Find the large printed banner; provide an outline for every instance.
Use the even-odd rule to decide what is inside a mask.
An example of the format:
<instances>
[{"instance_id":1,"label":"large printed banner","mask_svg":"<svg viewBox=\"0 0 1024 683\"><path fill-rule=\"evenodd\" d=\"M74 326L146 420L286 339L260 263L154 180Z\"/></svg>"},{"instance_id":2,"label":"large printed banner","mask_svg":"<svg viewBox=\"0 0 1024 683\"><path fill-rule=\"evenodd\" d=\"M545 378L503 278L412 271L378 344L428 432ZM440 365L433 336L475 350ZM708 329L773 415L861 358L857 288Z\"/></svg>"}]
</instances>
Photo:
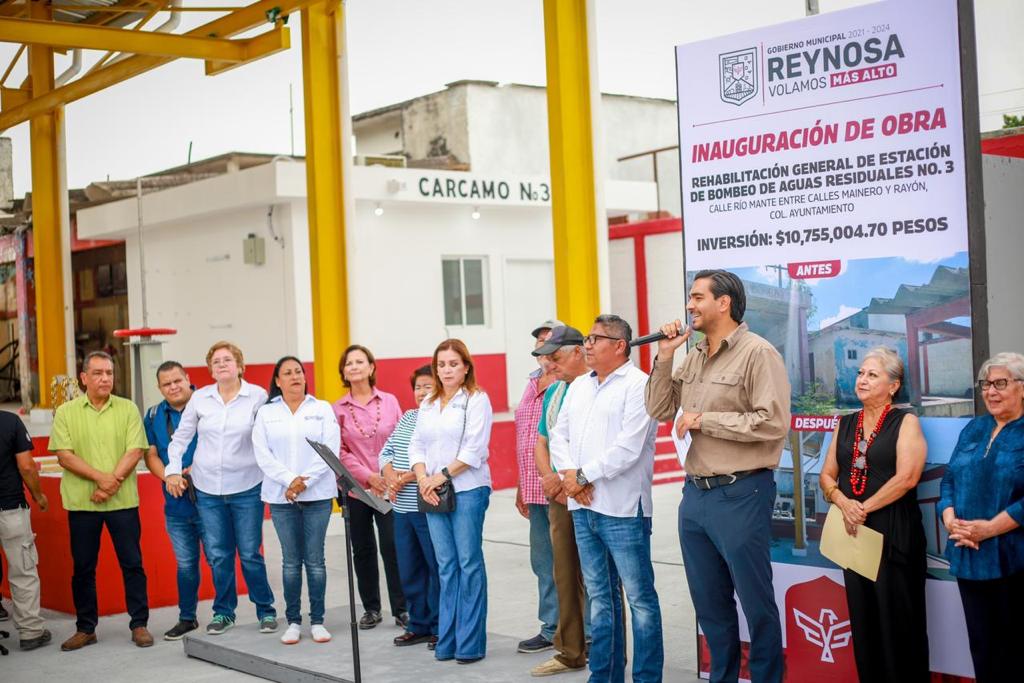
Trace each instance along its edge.
<instances>
[{"instance_id":1,"label":"large printed banner","mask_svg":"<svg viewBox=\"0 0 1024 683\"><path fill-rule=\"evenodd\" d=\"M967 249L965 192L957 18L954 0L892 0L677 48L683 204L687 266L730 267L762 265L767 261L800 263L914 254L919 258L939 257ZM829 274L828 268L808 269L808 274Z\"/></svg>"},{"instance_id":2,"label":"large printed banner","mask_svg":"<svg viewBox=\"0 0 1024 683\"><path fill-rule=\"evenodd\" d=\"M973 675L959 596L942 554L947 537L935 514L939 483L960 430L973 413L972 339L957 0L890 0L676 48L686 281L703 268L727 268L742 277L747 291L746 322L782 352L793 388L793 429L776 476L778 492L773 519L772 555L787 658L787 681L856 681L842 575L819 551L818 542L827 507L816 486L837 415L859 409L853 383L865 353L878 345L895 349L907 364L906 382L898 400L919 414L929 446L928 462L918 490L928 544L928 625L932 671L948 681L970 680ZM702 677L709 672L709 655L701 637L699 656Z\"/></svg>"}]
</instances>

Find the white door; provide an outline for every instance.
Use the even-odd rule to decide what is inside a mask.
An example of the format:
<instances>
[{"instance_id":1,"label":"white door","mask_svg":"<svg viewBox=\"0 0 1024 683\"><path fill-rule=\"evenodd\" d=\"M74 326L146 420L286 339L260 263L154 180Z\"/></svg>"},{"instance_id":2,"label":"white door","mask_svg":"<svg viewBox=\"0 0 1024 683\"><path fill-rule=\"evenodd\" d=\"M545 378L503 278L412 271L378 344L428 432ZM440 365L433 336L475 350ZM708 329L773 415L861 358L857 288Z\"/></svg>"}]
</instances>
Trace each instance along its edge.
<instances>
[{"instance_id":1,"label":"white door","mask_svg":"<svg viewBox=\"0 0 1024 683\"><path fill-rule=\"evenodd\" d=\"M537 368L536 360L531 354L534 341L530 333L539 324L556 316L553 262L549 260L507 259L504 269L505 346L509 407L514 410L521 398L529 373Z\"/></svg>"}]
</instances>

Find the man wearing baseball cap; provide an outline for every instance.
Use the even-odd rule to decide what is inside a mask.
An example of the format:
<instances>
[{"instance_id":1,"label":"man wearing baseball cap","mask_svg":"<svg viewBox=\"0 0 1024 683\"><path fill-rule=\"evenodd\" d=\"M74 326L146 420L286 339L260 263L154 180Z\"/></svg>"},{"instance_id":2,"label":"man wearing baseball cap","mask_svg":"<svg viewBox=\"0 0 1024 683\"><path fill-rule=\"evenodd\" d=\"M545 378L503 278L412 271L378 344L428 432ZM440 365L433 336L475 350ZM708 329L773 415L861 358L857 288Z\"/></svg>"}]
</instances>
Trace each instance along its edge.
<instances>
[{"instance_id":1,"label":"man wearing baseball cap","mask_svg":"<svg viewBox=\"0 0 1024 683\"><path fill-rule=\"evenodd\" d=\"M534 450L537 442L538 428L545 392L555 379L547 371L547 362L542 358L538 358L539 367L530 374L522 397L515 411L516 447L518 478L516 506L521 515L529 520L530 562L538 583L538 617L541 622L540 633L520 642L518 652L531 653L552 649L558 620L558 600L552 569L552 550L548 518L548 501L544 494L534 462ZM560 321L552 319L543 322L532 331L535 348L544 344L553 329L564 325Z\"/></svg>"},{"instance_id":2,"label":"man wearing baseball cap","mask_svg":"<svg viewBox=\"0 0 1024 683\"><path fill-rule=\"evenodd\" d=\"M552 466L548 449L548 436L556 421L567 390L572 381L588 372L583 351L583 334L575 328L564 326L554 328L545 343L533 351L533 355L547 360L554 376L558 381L551 385L545 394L535 455L536 466L545 495L550 501L548 510L554 566L554 578L558 599L558 625L553 644L558 653L530 670L533 676L545 676L580 670L587 665L587 637L589 633L589 612L584 598L583 581L573 523L562 488L561 478Z\"/></svg>"}]
</instances>

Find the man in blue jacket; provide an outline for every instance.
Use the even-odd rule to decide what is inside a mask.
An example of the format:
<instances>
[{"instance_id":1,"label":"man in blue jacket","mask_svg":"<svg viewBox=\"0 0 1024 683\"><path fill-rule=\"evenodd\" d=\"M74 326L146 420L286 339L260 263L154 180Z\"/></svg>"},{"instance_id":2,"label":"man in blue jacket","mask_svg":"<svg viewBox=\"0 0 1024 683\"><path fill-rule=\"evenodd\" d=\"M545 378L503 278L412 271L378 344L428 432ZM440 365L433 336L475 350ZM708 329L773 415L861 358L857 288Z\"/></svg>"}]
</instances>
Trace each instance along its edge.
<instances>
[{"instance_id":1,"label":"man in blue jacket","mask_svg":"<svg viewBox=\"0 0 1024 683\"><path fill-rule=\"evenodd\" d=\"M173 497L165 490L165 522L177 563L177 585L179 604L179 622L164 634L164 640L179 640L187 633L198 628L197 608L200 579L200 544L203 528L195 503L188 495ZM164 468L168 463L168 445L194 389L182 365L175 361L165 361L157 369L157 382L164 400L146 411L144 424L150 447L145 457L146 466L152 474L164 480ZM194 436L183 458L183 467L186 471L191 466L197 440Z\"/></svg>"}]
</instances>

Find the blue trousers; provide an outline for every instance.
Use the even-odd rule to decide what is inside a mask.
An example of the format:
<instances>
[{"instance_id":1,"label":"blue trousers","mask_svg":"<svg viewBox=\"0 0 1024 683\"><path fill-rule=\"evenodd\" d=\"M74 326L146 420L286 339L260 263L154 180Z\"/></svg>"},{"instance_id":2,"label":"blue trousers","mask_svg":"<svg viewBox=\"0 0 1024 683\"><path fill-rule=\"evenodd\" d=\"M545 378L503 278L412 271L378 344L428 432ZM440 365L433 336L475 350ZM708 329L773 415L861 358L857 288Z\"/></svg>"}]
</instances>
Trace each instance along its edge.
<instances>
[{"instance_id":1,"label":"blue trousers","mask_svg":"<svg viewBox=\"0 0 1024 683\"><path fill-rule=\"evenodd\" d=\"M396 509L394 513L394 523L395 545L402 587L410 617L408 631L420 635L425 634L438 635L438 609L440 582L434 548L431 541L426 512L400 512Z\"/></svg>"},{"instance_id":2,"label":"blue trousers","mask_svg":"<svg viewBox=\"0 0 1024 683\"><path fill-rule=\"evenodd\" d=\"M198 592L200 584L200 548L203 529L201 520L198 514L186 517L167 515L165 519L166 529L171 542L176 562L176 574L180 621L195 621L197 617Z\"/></svg>"},{"instance_id":3,"label":"blue trousers","mask_svg":"<svg viewBox=\"0 0 1024 683\"><path fill-rule=\"evenodd\" d=\"M547 504L528 504L530 529L530 556L531 568L538 581L538 618L541 623L540 634L549 641L553 640L558 625L559 611L559 602L555 584L553 568L553 553Z\"/></svg>"},{"instance_id":4,"label":"blue trousers","mask_svg":"<svg viewBox=\"0 0 1024 683\"><path fill-rule=\"evenodd\" d=\"M438 641L435 650L437 660L480 658L486 655L487 581L482 548L482 532L485 513L489 504L490 488L485 486L456 493L456 510L451 513L427 513L430 534L438 563L440 588Z\"/></svg>"},{"instance_id":5,"label":"blue trousers","mask_svg":"<svg viewBox=\"0 0 1024 683\"><path fill-rule=\"evenodd\" d=\"M591 632L593 637L589 663L591 683L623 683L625 674L625 641L621 596L618 586L620 581L627 597L632 618L633 650L632 679L634 683L660 682L663 676L664 656L661 614L650 554L651 518L643 516L639 504L637 516L624 518L609 516L585 508L572 511L580 563L591 605Z\"/></svg>"},{"instance_id":6,"label":"blue trousers","mask_svg":"<svg viewBox=\"0 0 1024 683\"><path fill-rule=\"evenodd\" d=\"M275 615L274 596L268 581L264 559L261 551L264 502L260 499L260 484L249 490L227 495L211 495L197 489L197 506L204 529L204 545L211 563L215 590L213 613L234 620L238 601L235 570L235 556L239 557L250 600L255 604L258 618Z\"/></svg>"},{"instance_id":7,"label":"blue trousers","mask_svg":"<svg viewBox=\"0 0 1024 683\"><path fill-rule=\"evenodd\" d=\"M749 664L752 681L756 683L780 683L783 675L782 634L773 586L770 553L771 517L776 495L776 487L771 470L749 476L730 485L706 490L699 488L689 479L685 485L679 511L679 534L685 570L698 621L706 637L711 655L710 680L714 682L734 682L738 680L740 664L739 626L734 593L739 597L751 637Z\"/></svg>"},{"instance_id":8,"label":"blue trousers","mask_svg":"<svg viewBox=\"0 0 1024 683\"><path fill-rule=\"evenodd\" d=\"M325 549L326 532L333 506L333 498L314 501L270 505L271 517L282 547L282 580L286 609L286 618L289 624L301 624L301 600L303 567L305 567L310 610L310 624L322 624L324 619L326 578Z\"/></svg>"}]
</instances>

